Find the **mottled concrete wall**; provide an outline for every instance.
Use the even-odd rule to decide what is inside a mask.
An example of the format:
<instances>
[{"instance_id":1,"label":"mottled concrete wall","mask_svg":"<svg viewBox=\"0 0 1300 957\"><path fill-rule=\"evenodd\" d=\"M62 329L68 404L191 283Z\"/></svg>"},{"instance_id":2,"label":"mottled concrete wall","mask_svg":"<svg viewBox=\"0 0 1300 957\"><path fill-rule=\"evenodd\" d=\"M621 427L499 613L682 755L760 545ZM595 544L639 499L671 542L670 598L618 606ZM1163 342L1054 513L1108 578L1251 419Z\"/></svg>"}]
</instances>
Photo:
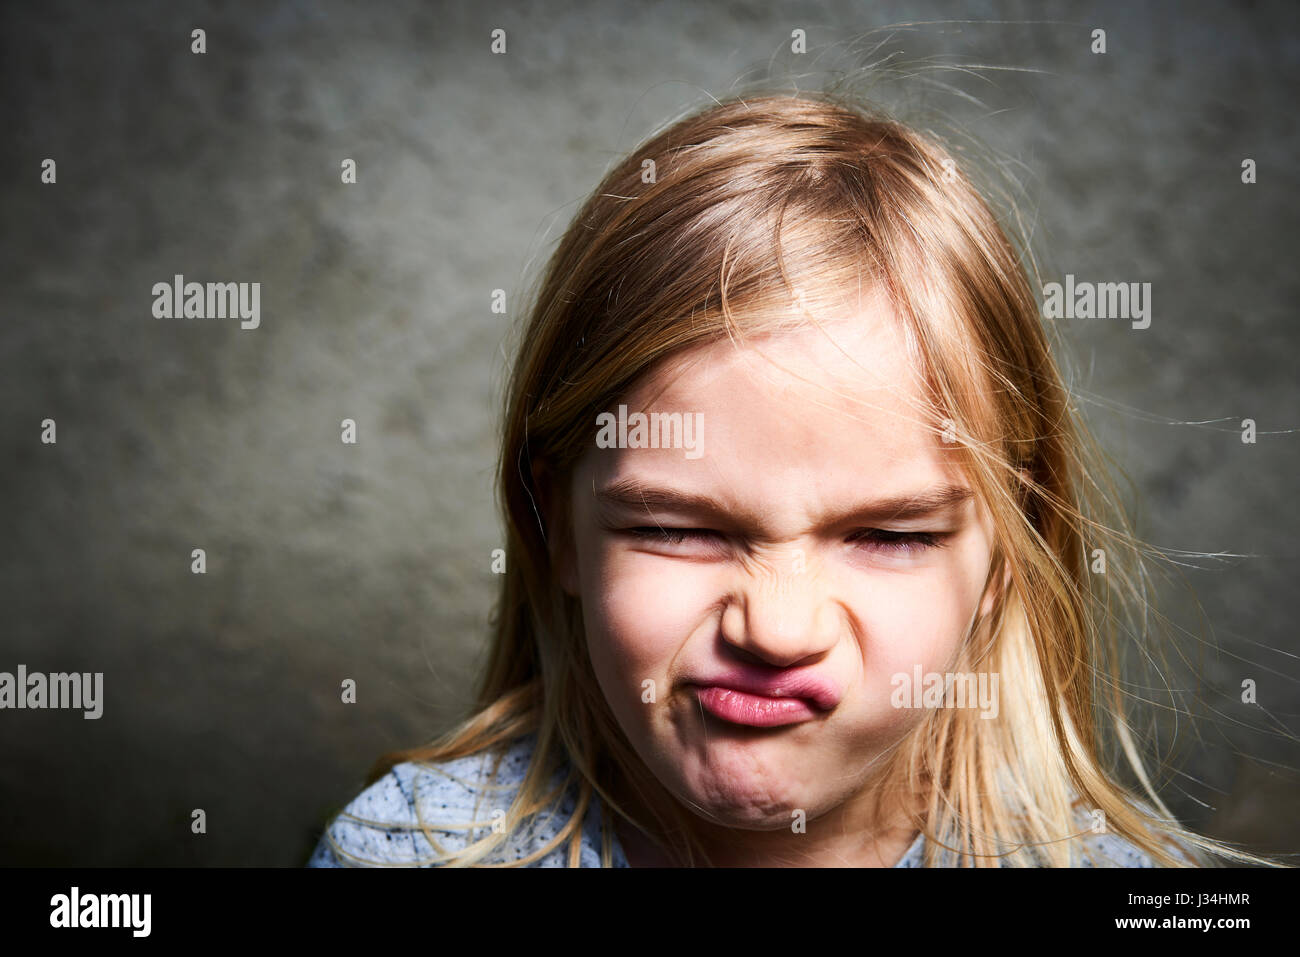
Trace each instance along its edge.
<instances>
[{"instance_id":1,"label":"mottled concrete wall","mask_svg":"<svg viewBox=\"0 0 1300 957\"><path fill-rule=\"evenodd\" d=\"M1069 322L1078 404L1135 481L1142 534L1165 548L1256 555L1189 571L1209 624L1172 591L1168 613L1191 632L1181 650L1204 654L1201 693L1226 719L1199 744L1181 723L1176 747L1192 754L1168 799L1192 824L1276 850L1296 850L1294 807L1296 746L1280 735L1245 731L1270 719L1235 702L1243 676L1259 680L1261 705L1294 731L1297 437L1295 347L1297 7L1287 2L1222 6L1032 3L736 3L618 4L224 3L7 4L0 18L4 114L3 399L4 619L0 667L105 672L105 714L0 712L0 858L9 863L301 863L325 814L350 798L379 752L427 739L464 709L495 589L488 556L501 539L491 493L497 398L525 283L604 170L662 120L765 71L815 88L826 70L898 51L915 62L987 64L981 74L933 74L985 103L940 95L897 101L914 83L881 88L902 107L940 110L1012 160L1046 276L1153 283L1153 324ZM179 272L192 279L261 282L261 327L153 320L151 286ZM942 20L1001 21L917 25L849 44L884 24ZM788 52L791 29L806 29L812 53L801 59ZM1259 442L1243 446L1236 433L1243 417L1258 420ZM189 808L207 811L208 835L189 836ZM508 55L488 53L489 30L508 29ZM359 183L339 184L341 158L358 161ZM339 442L340 419L359 422L358 445ZM57 419L58 445L39 443L39 422ZM339 704L341 678L358 681L357 704ZM207 575L190 574L191 548L207 549ZM57 185L39 183L40 161L57 159ZM1258 184L1240 184L1242 158L1258 161ZM207 29L207 54L188 52L193 27ZM1088 51L1094 26L1108 30L1105 56ZM509 291L507 316L489 310L494 288Z\"/></svg>"}]
</instances>

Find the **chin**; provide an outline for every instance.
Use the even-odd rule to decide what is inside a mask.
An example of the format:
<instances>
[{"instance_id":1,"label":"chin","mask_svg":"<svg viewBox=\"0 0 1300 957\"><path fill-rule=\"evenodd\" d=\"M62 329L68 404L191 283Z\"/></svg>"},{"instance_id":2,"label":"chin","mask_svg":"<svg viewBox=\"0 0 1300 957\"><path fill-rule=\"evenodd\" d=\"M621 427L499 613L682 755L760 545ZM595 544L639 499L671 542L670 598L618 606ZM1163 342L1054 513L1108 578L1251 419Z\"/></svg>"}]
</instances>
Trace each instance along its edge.
<instances>
[{"instance_id":1,"label":"chin","mask_svg":"<svg viewBox=\"0 0 1300 957\"><path fill-rule=\"evenodd\" d=\"M682 805L704 819L722 826L751 830L777 830L789 828L794 818L791 813L801 809L806 817L812 817L811 804L818 798L809 792L807 782L784 771L774 772L766 771L750 762L728 761L678 770L677 787L673 789Z\"/></svg>"}]
</instances>

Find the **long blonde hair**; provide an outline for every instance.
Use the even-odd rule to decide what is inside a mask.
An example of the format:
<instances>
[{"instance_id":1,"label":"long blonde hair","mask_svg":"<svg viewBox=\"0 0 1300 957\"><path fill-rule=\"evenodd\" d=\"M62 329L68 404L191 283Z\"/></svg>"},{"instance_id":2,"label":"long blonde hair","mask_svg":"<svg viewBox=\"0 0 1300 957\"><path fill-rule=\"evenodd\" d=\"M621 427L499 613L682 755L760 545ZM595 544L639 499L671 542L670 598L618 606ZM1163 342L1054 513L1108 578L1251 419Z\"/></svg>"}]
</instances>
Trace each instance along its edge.
<instances>
[{"instance_id":1,"label":"long blonde hair","mask_svg":"<svg viewBox=\"0 0 1300 957\"><path fill-rule=\"evenodd\" d=\"M497 481L508 541L490 655L471 716L429 745L384 755L369 780L401 761L437 762L500 749L523 734L536 733L535 756L500 829L446 858L454 865L488 864L512 832L560 794L546 785L556 767L569 768L560 790L577 788L575 813L546 848L500 866L525 865L569 842L569 864L578 864L583 818L597 793L611 810L685 865L710 863L685 824L690 811L671 805L654 822L636 821L609 793L613 774L644 794L657 785L635 753L602 695L586 652L580 603L554 581L550 556L569 523L547 528L533 465L542 463L558 489L593 441L595 417L659 362L696 343L742 338L773 311L787 316L792 289L825 290L859 284L863 270L888 296L930 387L927 427L945 431L997 530L988 582L998 600L961 646L964 665L1002 675L1001 719L982 722L973 709L932 709L888 756L887 781L921 795L927 865L949 860L971 866L1069 865L1085 812L1165 865L1212 864L1210 853L1259 864L1269 862L1178 826L1151 782L1121 670L1127 648L1156 653L1142 569L1153 553L1132 536L1097 449L1069 401L1023 259L970 176L934 138L830 92L736 96L674 123L625 157L588 198L541 274L508 383ZM602 861L609 864L611 841L607 817ZM1089 567L1097 554L1105 557L1104 575Z\"/></svg>"}]
</instances>

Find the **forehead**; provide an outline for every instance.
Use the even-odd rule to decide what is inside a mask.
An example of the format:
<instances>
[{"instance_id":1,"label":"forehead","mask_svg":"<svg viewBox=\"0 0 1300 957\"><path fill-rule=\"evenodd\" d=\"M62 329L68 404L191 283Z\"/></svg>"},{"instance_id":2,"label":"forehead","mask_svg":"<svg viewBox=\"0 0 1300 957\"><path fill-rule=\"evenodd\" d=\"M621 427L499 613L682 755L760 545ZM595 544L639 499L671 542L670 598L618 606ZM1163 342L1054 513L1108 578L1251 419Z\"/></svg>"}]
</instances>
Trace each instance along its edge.
<instances>
[{"instance_id":1,"label":"forehead","mask_svg":"<svg viewBox=\"0 0 1300 957\"><path fill-rule=\"evenodd\" d=\"M628 411L696 414L703 427L700 457L688 459L679 448L597 449L594 463L597 478L607 481L633 477L752 502L802 496L812 508L838 498L918 490L944 481L963 485L951 447L946 448L930 429L940 422L925 398L924 380L901 327L888 308L876 301L852 314L736 342L729 339L697 346L663 361L621 398Z\"/></svg>"}]
</instances>

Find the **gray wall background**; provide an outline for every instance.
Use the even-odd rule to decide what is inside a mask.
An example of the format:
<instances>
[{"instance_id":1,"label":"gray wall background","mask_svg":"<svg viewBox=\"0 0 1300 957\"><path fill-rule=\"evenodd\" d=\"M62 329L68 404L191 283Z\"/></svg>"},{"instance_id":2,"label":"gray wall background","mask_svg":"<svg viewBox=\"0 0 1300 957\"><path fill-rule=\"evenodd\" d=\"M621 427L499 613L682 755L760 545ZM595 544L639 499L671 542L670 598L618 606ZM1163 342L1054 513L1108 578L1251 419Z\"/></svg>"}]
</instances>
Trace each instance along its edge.
<instances>
[{"instance_id":1,"label":"gray wall background","mask_svg":"<svg viewBox=\"0 0 1300 957\"><path fill-rule=\"evenodd\" d=\"M0 74L3 78L3 505L0 670L104 671L104 717L88 722L75 712L0 711L0 864L301 864L327 815L351 798L380 752L429 739L465 709L495 590L488 557L501 538L491 495L497 400L524 284L608 166L666 118L761 74L815 88L834 70L896 52L914 62L986 64L984 71L940 75L983 105L952 95L929 101L1016 161L1046 278L1153 282L1152 328L1137 333L1122 322L1069 323L1080 407L1135 482L1140 533L1162 547L1254 557L1186 561L1203 617L1180 590L1156 597L1186 633L1192 674L1170 678L1208 702L1197 734L1182 720L1170 745L1186 762L1165 793L1188 824L1264 851L1297 851L1296 506L1296 301L1298 16L1295 4L825 3L281 3L7 3L0 15ZM197 281L261 281L262 325L153 319L151 286L178 273ZM1242 677L1259 681L1259 708L1238 702ZM1245 416L1258 421L1259 443L1243 446L1236 430ZM357 446L339 443L340 419L359 422ZM791 29L807 30L810 53L789 54ZM359 184L339 184L342 158L358 161ZM189 573L191 548L207 549L207 575ZM492 28L507 29L508 54L489 54ZM43 158L57 159L58 185L39 183ZM1093 27L1107 29L1107 55L1088 51ZM508 290L508 316L490 312L492 289ZM1258 161L1258 184L1240 184L1242 158ZM45 417L57 419L58 445L38 441ZM191 809L207 811L208 834L190 834ZM189 53L192 28L207 30L207 54ZM340 703L339 683L357 680L357 704Z\"/></svg>"}]
</instances>

